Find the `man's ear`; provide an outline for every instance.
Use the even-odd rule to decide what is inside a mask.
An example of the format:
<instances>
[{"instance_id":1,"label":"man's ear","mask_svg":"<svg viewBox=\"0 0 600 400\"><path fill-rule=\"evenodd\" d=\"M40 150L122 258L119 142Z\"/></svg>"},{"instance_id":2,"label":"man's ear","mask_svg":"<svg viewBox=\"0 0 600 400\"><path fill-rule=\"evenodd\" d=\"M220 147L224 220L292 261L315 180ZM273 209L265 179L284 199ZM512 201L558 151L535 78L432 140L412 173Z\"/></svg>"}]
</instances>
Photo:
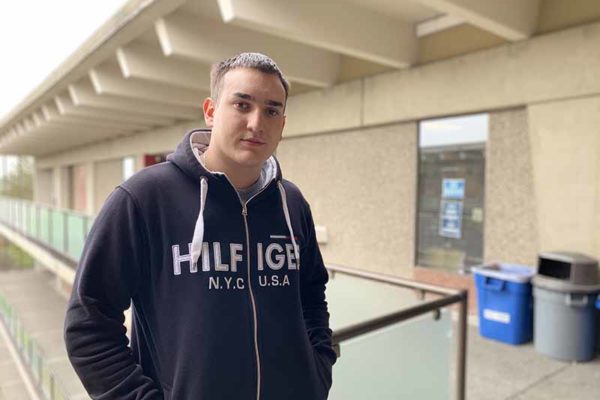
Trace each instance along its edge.
<instances>
[{"instance_id":1,"label":"man's ear","mask_svg":"<svg viewBox=\"0 0 600 400\"><path fill-rule=\"evenodd\" d=\"M208 97L204 100L203 104L203 108L205 123L208 128L212 128L213 126L214 119L215 103L212 98Z\"/></svg>"}]
</instances>

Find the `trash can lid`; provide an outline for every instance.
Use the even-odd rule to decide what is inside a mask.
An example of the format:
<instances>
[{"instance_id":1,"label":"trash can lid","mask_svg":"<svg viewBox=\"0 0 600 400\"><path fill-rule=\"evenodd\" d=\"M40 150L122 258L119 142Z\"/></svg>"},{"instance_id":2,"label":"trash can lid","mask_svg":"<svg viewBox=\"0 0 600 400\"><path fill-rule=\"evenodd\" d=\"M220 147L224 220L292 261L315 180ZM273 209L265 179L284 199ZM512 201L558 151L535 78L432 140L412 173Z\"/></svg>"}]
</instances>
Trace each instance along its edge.
<instances>
[{"instance_id":1,"label":"trash can lid","mask_svg":"<svg viewBox=\"0 0 600 400\"><path fill-rule=\"evenodd\" d=\"M543 252L539 253L539 257L542 258L551 259L568 263L579 264L579 265L586 264L598 265L598 260L594 258L581 253L576 252L564 251L555 251L551 252Z\"/></svg>"},{"instance_id":2,"label":"trash can lid","mask_svg":"<svg viewBox=\"0 0 600 400\"><path fill-rule=\"evenodd\" d=\"M598 260L586 255L579 253L563 251L558 251L554 252L543 252L539 254L538 261L537 274L550 280L541 280L539 284L550 289L570 292L574 290L578 292L587 292L594 291L593 287L600 285L600 271L598 268ZM579 286L585 287L582 289L578 289ZM557 281L565 281L561 283L552 281ZM548 284L553 287L547 287Z\"/></svg>"},{"instance_id":3,"label":"trash can lid","mask_svg":"<svg viewBox=\"0 0 600 400\"><path fill-rule=\"evenodd\" d=\"M600 284L592 285L585 285L573 283L568 280L554 278L537 274L532 279L532 286L559 292L568 293L579 293L583 294L600 293Z\"/></svg>"},{"instance_id":4,"label":"trash can lid","mask_svg":"<svg viewBox=\"0 0 600 400\"><path fill-rule=\"evenodd\" d=\"M528 283L535 274L535 270L533 267L524 265L507 263L493 263L472 267L470 270L477 274L498 279L520 283Z\"/></svg>"}]
</instances>

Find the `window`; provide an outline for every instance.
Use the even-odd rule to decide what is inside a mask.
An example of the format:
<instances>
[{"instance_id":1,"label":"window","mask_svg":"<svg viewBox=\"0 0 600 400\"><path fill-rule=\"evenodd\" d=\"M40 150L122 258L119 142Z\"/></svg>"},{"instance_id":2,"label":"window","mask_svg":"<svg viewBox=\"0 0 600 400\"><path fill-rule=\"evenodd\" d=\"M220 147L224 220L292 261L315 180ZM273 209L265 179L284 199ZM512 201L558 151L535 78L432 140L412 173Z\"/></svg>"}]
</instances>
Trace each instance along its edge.
<instances>
[{"instance_id":1,"label":"window","mask_svg":"<svg viewBox=\"0 0 600 400\"><path fill-rule=\"evenodd\" d=\"M135 158L130 156L131 157L127 157L123 158L123 181L127 180L128 179L135 173Z\"/></svg>"},{"instance_id":2,"label":"window","mask_svg":"<svg viewBox=\"0 0 600 400\"><path fill-rule=\"evenodd\" d=\"M421 121L419 125L419 166L418 189L417 238L417 265L459 271L463 271L467 267L481 263L483 258L484 189L485 179L485 150L488 134L488 114L483 114L437 119Z\"/></svg>"}]
</instances>

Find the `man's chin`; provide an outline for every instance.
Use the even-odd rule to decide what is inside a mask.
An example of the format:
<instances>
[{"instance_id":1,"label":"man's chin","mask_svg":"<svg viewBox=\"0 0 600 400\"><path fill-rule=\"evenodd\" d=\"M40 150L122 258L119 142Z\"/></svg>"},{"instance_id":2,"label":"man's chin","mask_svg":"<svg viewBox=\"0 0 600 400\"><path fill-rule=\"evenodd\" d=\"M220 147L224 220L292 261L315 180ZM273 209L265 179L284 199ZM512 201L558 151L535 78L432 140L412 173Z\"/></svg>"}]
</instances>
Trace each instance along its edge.
<instances>
[{"instance_id":1,"label":"man's chin","mask_svg":"<svg viewBox=\"0 0 600 400\"><path fill-rule=\"evenodd\" d=\"M240 167L245 168L261 168L263 164L269 157L259 157L253 156L251 157L245 156L243 157L239 157L236 161L236 162Z\"/></svg>"}]
</instances>

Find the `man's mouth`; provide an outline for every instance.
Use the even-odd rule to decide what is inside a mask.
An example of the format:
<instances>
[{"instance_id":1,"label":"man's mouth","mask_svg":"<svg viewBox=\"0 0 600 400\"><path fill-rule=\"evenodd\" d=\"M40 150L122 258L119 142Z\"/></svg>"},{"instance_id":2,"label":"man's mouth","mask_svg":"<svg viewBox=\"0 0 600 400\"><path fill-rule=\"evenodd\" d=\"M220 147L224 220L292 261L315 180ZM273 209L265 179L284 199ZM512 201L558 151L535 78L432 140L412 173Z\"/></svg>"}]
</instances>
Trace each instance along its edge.
<instances>
[{"instance_id":1,"label":"man's mouth","mask_svg":"<svg viewBox=\"0 0 600 400\"><path fill-rule=\"evenodd\" d=\"M241 140L243 141L243 142L254 145L262 145L266 143L262 140L257 138L246 138Z\"/></svg>"}]
</instances>

